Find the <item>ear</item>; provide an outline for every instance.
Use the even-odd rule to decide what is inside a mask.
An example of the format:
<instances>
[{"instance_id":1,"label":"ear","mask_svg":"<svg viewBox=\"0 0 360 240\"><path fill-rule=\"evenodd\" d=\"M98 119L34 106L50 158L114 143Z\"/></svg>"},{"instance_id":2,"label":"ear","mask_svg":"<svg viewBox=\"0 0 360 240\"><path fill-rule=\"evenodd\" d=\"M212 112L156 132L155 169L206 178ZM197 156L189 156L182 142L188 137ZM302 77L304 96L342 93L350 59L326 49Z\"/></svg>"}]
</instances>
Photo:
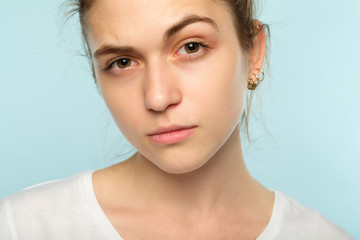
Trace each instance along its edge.
<instances>
[{"instance_id":1,"label":"ear","mask_svg":"<svg viewBox=\"0 0 360 240\"><path fill-rule=\"evenodd\" d=\"M253 73L259 74L257 73L260 72L256 69L262 69L263 61L265 56L266 48L266 40L265 31L264 27L260 21L256 20L255 20L253 24L254 26L253 30L255 37L254 35L253 44L253 48L248 51L248 73L250 78Z\"/></svg>"}]
</instances>

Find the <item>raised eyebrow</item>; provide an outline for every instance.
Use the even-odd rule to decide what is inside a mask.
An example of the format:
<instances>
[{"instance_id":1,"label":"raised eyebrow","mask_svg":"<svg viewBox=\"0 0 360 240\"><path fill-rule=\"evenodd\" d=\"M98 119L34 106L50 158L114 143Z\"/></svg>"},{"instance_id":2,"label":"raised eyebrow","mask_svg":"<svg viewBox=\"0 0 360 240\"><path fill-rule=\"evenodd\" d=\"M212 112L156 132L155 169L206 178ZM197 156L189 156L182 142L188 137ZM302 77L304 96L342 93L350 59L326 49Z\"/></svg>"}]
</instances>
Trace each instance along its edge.
<instances>
[{"instance_id":1,"label":"raised eyebrow","mask_svg":"<svg viewBox=\"0 0 360 240\"><path fill-rule=\"evenodd\" d=\"M211 24L217 31L219 30L218 26L214 20L208 17L203 17L196 15L190 15L185 17L181 20L173 25L165 32L164 36L164 40L167 40L184 28L189 25L198 22L205 22ZM96 59L104 55L109 54L120 54L132 52L136 52L134 48L133 47L123 46L119 46L121 47L105 44L95 51L92 57Z\"/></svg>"},{"instance_id":2,"label":"raised eyebrow","mask_svg":"<svg viewBox=\"0 0 360 240\"><path fill-rule=\"evenodd\" d=\"M117 47L119 46L108 45L106 44L97 49L93 55L93 57L97 59L98 58L101 56L108 54L120 54L132 52L135 52L135 49L132 47L123 46Z\"/></svg>"},{"instance_id":3,"label":"raised eyebrow","mask_svg":"<svg viewBox=\"0 0 360 240\"><path fill-rule=\"evenodd\" d=\"M214 19L207 17L203 17L196 15L190 15L183 18L183 19L176 23L167 30L164 35L164 40L168 40L170 38L185 27L191 24L198 22L205 22L211 24L218 32L219 28Z\"/></svg>"}]
</instances>

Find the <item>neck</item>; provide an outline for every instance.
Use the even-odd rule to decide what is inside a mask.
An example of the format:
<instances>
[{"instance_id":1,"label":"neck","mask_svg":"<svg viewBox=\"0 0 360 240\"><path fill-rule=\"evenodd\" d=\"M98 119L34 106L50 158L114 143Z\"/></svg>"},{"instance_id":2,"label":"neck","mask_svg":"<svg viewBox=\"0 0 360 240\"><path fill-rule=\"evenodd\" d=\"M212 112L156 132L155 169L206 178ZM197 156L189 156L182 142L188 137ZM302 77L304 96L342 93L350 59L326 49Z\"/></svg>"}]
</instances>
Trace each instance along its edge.
<instances>
[{"instance_id":1,"label":"neck","mask_svg":"<svg viewBox=\"0 0 360 240\"><path fill-rule=\"evenodd\" d=\"M222 212L241 208L248 209L250 205L255 203L254 199L255 195L262 191L264 194L264 188L251 177L246 168L243 157L239 135L236 130L218 152L201 167L191 172L182 174L170 174L160 169L151 162L138 153L133 158L135 169L134 181L142 195L142 199L146 199L146 205L154 206L154 208L173 212L181 214L182 213L198 215L207 215L215 211Z\"/></svg>"}]
</instances>

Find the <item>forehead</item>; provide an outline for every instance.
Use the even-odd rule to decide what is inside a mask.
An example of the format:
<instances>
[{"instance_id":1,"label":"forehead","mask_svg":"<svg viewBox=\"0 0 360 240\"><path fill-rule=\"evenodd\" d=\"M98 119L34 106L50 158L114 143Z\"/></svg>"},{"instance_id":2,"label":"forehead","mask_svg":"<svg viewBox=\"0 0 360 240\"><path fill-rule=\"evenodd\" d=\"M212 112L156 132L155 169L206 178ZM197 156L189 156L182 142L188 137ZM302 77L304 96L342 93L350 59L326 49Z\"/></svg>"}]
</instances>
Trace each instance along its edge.
<instances>
[{"instance_id":1,"label":"forehead","mask_svg":"<svg viewBox=\"0 0 360 240\"><path fill-rule=\"evenodd\" d=\"M113 17L113 14L118 15L131 15L136 14L137 17L142 16L150 15L155 16L164 16L165 13L176 13L179 11L193 8L194 6L211 9L216 5L219 6L225 6L226 1L218 0L150 0L93 0L93 4L89 4L89 9L88 15L95 15L106 13L108 18ZM168 12L164 12L165 9Z\"/></svg>"},{"instance_id":2,"label":"forehead","mask_svg":"<svg viewBox=\"0 0 360 240\"><path fill-rule=\"evenodd\" d=\"M90 45L98 45L106 41L123 41L128 40L135 41L142 37L151 38L159 37L167 28L187 15L197 15L214 19L221 28L221 25L226 26L231 18L231 15L227 8L217 0L135 0L98 0L88 13L88 27L89 41Z\"/></svg>"}]
</instances>

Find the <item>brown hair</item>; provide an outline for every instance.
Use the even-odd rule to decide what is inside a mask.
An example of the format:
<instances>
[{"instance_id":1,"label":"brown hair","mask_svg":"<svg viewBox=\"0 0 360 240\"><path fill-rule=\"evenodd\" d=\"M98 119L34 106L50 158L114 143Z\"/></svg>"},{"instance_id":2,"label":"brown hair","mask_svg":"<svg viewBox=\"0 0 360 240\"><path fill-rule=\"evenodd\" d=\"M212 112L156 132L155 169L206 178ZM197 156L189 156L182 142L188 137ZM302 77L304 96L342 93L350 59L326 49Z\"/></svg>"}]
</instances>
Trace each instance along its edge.
<instances>
[{"instance_id":1,"label":"brown hair","mask_svg":"<svg viewBox=\"0 0 360 240\"><path fill-rule=\"evenodd\" d=\"M269 26L265 24L261 24L260 28L256 28L255 21L256 20L255 15L255 0L213 0L226 5L232 13L234 23L237 33L238 38L242 49L246 52L253 48L253 41L257 34L264 30L267 32L267 36L269 37ZM96 83L95 73L92 61L90 50L87 41L87 12L96 5L97 1L95 0L67 0L71 7L71 9L68 13L68 17L78 14L81 26L83 43L85 51L91 66L94 79ZM250 140L250 137L248 129L249 115L254 91L251 91L247 97L247 105L243 114L240 122L244 129L248 140Z\"/></svg>"}]
</instances>

